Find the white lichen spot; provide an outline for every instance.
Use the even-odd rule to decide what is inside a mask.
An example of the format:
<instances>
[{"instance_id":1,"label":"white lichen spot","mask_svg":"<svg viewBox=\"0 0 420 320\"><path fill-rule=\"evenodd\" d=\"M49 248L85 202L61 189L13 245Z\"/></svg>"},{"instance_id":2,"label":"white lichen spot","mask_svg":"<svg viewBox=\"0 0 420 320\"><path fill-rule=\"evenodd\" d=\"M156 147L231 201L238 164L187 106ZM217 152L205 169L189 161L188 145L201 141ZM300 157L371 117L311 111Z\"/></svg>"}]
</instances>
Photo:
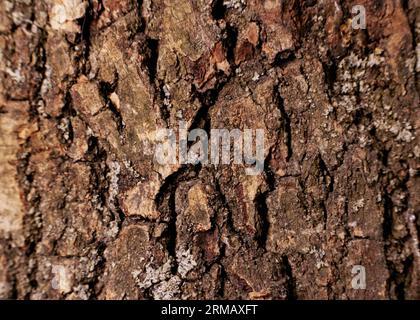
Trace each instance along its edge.
<instances>
[{"instance_id":1,"label":"white lichen spot","mask_svg":"<svg viewBox=\"0 0 420 320\"><path fill-rule=\"evenodd\" d=\"M25 18L23 14L24 13L18 12L13 12L12 15L12 19L14 24L19 25L25 20Z\"/></svg>"},{"instance_id":2,"label":"white lichen spot","mask_svg":"<svg viewBox=\"0 0 420 320\"><path fill-rule=\"evenodd\" d=\"M171 99L171 95L170 88L166 83L162 88L164 94L164 98L163 103L164 105L168 110L172 108Z\"/></svg>"},{"instance_id":3,"label":"white lichen spot","mask_svg":"<svg viewBox=\"0 0 420 320\"><path fill-rule=\"evenodd\" d=\"M89 286L87 285L79 285L73 289L78 299L83 300L88 300L90 296L89 291Z\"/></svg>"},{"instance_id":4,"label":"white lichen spot","mask_svg":"<svg viewBox=\"0 0 420 320\"><path fill-rule=\"evenodd\" d=\"M322 249L318 249L315 247L311 247L309 254L310 254L314 255L316 263L316 265L315 265L317 269L321 269L323 267L327 267L328 265L328 263L323 260L325 256L325 251Z\"/></svg>"},{"instance_id":5,"label":"white lichen spot","mask_svg":"<svg viewBox=\"0 0 420 320\"><path fill-rule=\"evenodd\" d=\"M340 64L340 65L343 64L347 61L348 62L350 67L357 68L364 67L366 63L353 52L347 57L349 58L345 59L344 58Z\"/></svg>"},{"instance_id":6,"label":"white lichen spot","mask_svg":"<svg viewBox=\"0 0 420 320\"><path fill-rule=\"evenodd\" d=\"M355 221L351 221L353 222L349 222L348 225L349 227L354 228L357 226L357 222Z\"/></svg>"},{"instance_id":7,"label":"white lichen spot","mask_svg":"<svg viewBox=\"0 0 420 320\"><path fill-rule=\"evenodd\" d=\"M3 5L6 12L10 12L13 8L14 4L13 6L13 2L9 1L5 0L7 1L4 1Z\"/></svg>"},{"instance_id":8,"label":"white lichen spot","mask_svg":"<svg viewBox=\"0 0 420 320\"><path fill-rule=\"evenodd\" d=\"M72 282L73 276L71 273L65 266L61 265L54 265L52 268L53 279L51 280L52 288L57 290L61 293L63 294L68 293L71 291L72 287Z\"/></svg>"},{"instance_id":9,"label":"white lichen spot","mask_svg":"<svg viewBox=\"0 0 420 320\"><path fill-rule=\"evenodd\" d=\"M170 92L170 88L169 85L165 84L162 89L163 89L164 94L166 98L170 98L171 94Z\"/></svg>"},{"instance_id":10,"label":"white lichen spot","mask_svg":"<svg viewBox=\"0 0 420 320\"><path fill-rule=\"evenodd\" d=\"M45 95L51 88L52 90L52 85L50 79L51 79L52 71L51 67L47 64L46 63L45 70L45 76L43 82L42 80L41 89L41 95Z\"/></svg>"},{"instance_id":11,"label":"white lichen spot","mask_svg":"<svg viewBox=\"0 0 420 320\"><path fill-rule=\"evenodd\" d=\"M379 56L374 54L370 54L368 59L367 66L370 67L377 66L381 64L384 60L384 57Z\"/></svg>"},{"instance_id":12,"label":"white lichen spot","mask_svg":"<svg viewBox=\"0 0 420 320\"><path fill-rule=\"evenodd\" d=\"M4 71L15 81L19 83L23 82L25 81L25 77L22 75L21 74L19 69L13 70L9 68L5 68L5 70Z\"/></svg>"},{"instance_id":13,"label":"white lichen spot","mask_svg":"<svg viewBox=\"0 0 420 320\"><path fill-rule=\"evenodd\" d=\"M362 208L363 208L365 204L365 200L362 198L358 200L354 203L353 207L353 211L355 212L357 212Z\"/></svg>"},{"instance_id":14,"label":"white lichen spot","mask_svg":"<svg viewBox=\"0 0 420 320\"><path fill-rule=\"evenodd\" d=\"M223 3L223 5L227 7L229 9L233 8L234 9L243 9L246 4L246 0L225 0ZM269 2L271 1L266 1L266 3Z\"/></svg>"},{"instance_id":15,"label":"white lichen spot","mask_svg":"<svg viewBox=\"0 0 420 320\"><path fill-rule=\"evenodd\" d=\"M324 116L327 117L331 114L332 114L334 110L333 106L329 105L328 106L324 112Z\"/></svg>"},{"instance_id":16,"label":"white lichen spot","mask_svg":"<svg viewBox=\"0 0 420 320\"><path fill-rule=\"evenodd\" d=\"M115 238L117 235L119 231L119 226L117 221L111 221L109 225L109 227L106 232L106 236L110 238Z\"/></svg>"},{"instance_id":17,"label":"white lichen spot","mask_svg":"<svg viewBox=\"0 0 420 320\"><path fill-rule=\"evenodd\" d=\"M340 12L341 12L341 9L336 1L334 1L335 9L335 13Z\"/></svg>"},{"instance_id":18,"label":"white lichen spot","mask_svg":"<svg viewBox=\"0 0 420 320\"><path fill-rule=\"evenodd\" d=\"M61 120L57 126L57 129L61 131L64 139L67 141L68 141L70 137L69 126L69 120L65 118Z\"/></svg>"},{"instance_id":19,"label":"white lichen spot","mask_svg":"<svg viewBox=\"0 0 420 320\"><path fill-rule=\"evenodd\" d=\"M87 1L79 0L57 0L51 10L50 15L50 21L51 27L55 30L63 31L68 32L80 32L80 26L76 22L76 20L82 18L85 14L88 3Z\"/></svg>"},{"instance_id":20,"label":"white lichen spot","mask_svg":"<svg viewBox=\"0 0 420 320\"><path fill-rule=\"evenodd\" d=\"M400 141L409 142L413 140L414 138L413 134L407 129L404 128L404 129L400 131L396 139Z\"/></svg>"}]
</instances>

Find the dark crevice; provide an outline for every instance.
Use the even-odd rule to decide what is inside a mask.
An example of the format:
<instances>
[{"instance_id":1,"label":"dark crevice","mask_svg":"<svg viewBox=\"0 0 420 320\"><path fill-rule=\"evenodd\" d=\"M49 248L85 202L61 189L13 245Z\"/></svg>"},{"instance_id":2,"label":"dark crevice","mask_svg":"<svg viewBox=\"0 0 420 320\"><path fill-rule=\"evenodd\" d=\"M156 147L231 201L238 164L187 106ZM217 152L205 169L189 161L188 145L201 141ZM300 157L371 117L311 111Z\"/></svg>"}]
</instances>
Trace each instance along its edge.
<instances>
[{"instance_id":1,"label":"dark crevice","mask_svg":"<svg viewBox=\"0 0 420 320\"><path fill-rule=\"evenodd\" d=\"M277 104L277 106L280 112L282 121L281 127L282 125L283 140L282 142L286 145L287 149L287 155L286 159L287 161L291 158L292 154L292 136L291 123L290 118L285 109L283 96L282 98L280 91L280 86L276 86L278 87L275 87L274 94L276 98Z\"/></svg>"},{"instance_id":2,"label":"dark crevice","mask_svg":"<svg viewBox=\"0 0 420 320\"><path fill-rule=\"evenodd\" d=\"M224 0L213 0L211 7L211 13L214 20L224 19L226 12L226 6L223 5Z\"/></svg>"},{"instance_id":3,"label":"dark crevice","mask_svg":"<svg viewBox=\"0 0 420 320\"><path fill-rule=\"evenodd\" d=\"M156 207L163 215L162 219L166 222L168 226L166 230L166 248L169 254L173 259L172 273L176 274L178 270L178 266L176 256L177 226L176 228L177 216L175 201L175 196L177 188L181 182L193 178L200 169L199 166L183 165L182 167L172 174L167 177L162 184L158 193L155 198Z\"/></svg>"},{"instance_id":4,"label":"dark crevice","mask_svg":"<svg viewBox=\"0 0 420 320\"><path fill-rule=\"evenodd\" d=\"M153 84L156 78L157 68L157 64L159 56L159 40L150 38L147 38L146 41L145 45L147 49L145 57L144 65L147 67L149 75L150 82Z\"/></svg>"},{"instance_id":5,"label":"dark crevice","mask_svg":"<svg viewBox=\"0 0 420 320\"><path fill-rule=\"evenodd\" d=\"M274 66L272 67L278 67L283 68L287 66L290 63L294 61L295 61L296 57L294 50L284 50L286 51L279 52L276 56L272 65Z\"/></svg>"},{"instance_id":6,"label":"dark crevice","mask_svg":"<svg viewBox=\"0 0 420 320\"><path fill-rule=\"evenodd\" d=\"M336 63L332 58L329 63L324 63L322 64L324 73L324 78L326 82L327 86L326 91L329 101L329 103L332 103L332 98L334 90L334 84L336 80L337 76L337 65Z\"/></svg>"},{"instance_id":7,"label":"dark crevice","mask_svg":"<svg viewBox=\"0 0 420 320\"><path fill-rule=\"evenodd\" d=\"M255 207L258 215L257 222L257 226L256 241L259 247L265 250L266 248L266 244L269 231L270 225L268 217L268 213L267 198L270 193L275 190L275 186L276 182L275 179L275 175L272 171L268 164L270 160L272 154L271 149L268 155L264 162L264 167L265 179L268 186L266 191L258 193L255 199Z\"/></svg>"},{"instance_id":8,"label":"dark crevice","mask_svg":"<svg viewBox=\"0 0 420 320\"><path fill-rule=\"evenodd\" d=\"M296 300L297 298L296 283L293 274L292 268L286 255L285 254L282 258L282 262L287 281L287 299L290 300Z\"/></svg>"},{"instance_id":9,"label":"dark crevice","mask_svg":"<svg viewBox=\"0 0 420 320\"><path fill-rule=\"evenodd\" d=\"M226 27L223 42L224 47L226 48L226 57L230 65L233 66L235 65L235 49L237 44L238 38L238 30L237 28L233 26L228 24Z\"/></svg>"},{"instance_id":10,"label":"dark crevice","mask_svg":"<svg viewBox=\"0 0 420 320\"><path fill-rule=\"evenodd\" d=\"M93 9L93 5L91 1L88 1L88 6L85 13L84 17L80 19L82 21L79 21L81 28L81 39L83 43L83 56L84 62L82 65L82 69L80 70L83 74L87 75L89 73L88 66L89 68L89 64L86 62L90 59L89 58L91 43L91 27L93 20L94 22Z\"/></svg>"}]
</instances>

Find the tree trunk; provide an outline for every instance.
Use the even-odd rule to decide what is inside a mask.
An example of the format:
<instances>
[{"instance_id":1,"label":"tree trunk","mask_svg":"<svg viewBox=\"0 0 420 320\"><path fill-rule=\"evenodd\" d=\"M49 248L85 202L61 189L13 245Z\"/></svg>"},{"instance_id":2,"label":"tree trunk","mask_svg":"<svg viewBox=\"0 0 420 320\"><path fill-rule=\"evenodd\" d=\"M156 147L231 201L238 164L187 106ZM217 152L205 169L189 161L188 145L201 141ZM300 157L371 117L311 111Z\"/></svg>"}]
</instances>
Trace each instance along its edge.
<instances>
[{"instance_id":1,"label":"tree trunk","mask_svg":"<svg viewBox=\"0 0 420 320\"><path fill-rule=\"evenodd\" d=\"M419 208L419 131L420 8L416 0L397 1L217 0L74 0L1 0L0 15L0 297L18 299L420 299ZM248 164L182 163L160 164L155 160L159 129L172 129L179 139L182 124L189 130L199 128L211 138L214 129L264 130L264 166L262 172L252 175L247 173ZM366 8L366 29L355 27L355 4Z\"/></svg>"}]
</instances>

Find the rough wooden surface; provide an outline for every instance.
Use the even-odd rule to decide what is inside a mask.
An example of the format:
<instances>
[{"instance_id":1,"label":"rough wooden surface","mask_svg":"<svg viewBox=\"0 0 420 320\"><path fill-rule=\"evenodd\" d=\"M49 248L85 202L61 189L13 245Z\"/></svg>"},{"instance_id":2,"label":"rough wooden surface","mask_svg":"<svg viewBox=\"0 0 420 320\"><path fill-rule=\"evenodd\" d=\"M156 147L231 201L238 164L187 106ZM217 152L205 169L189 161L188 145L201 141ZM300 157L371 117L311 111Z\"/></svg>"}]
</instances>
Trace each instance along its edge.
<instances>
[{"instance_id":1,"label":"rough wooden surface","mask_svg":"<svg viewBox=\"0 0 420 320\"><path fill-rule=\"evenodd\" d=\"M48 0L0 0L0 297L26 299L163 299L168 298L207 299L420 299L419 208L419 131L420 9L417 0L396 1L212 0ZM266 135L265 167L262 175L246 176L241 166L157 165L152 160L156 142L155 129L177 127L181 119L191 128L262 128ZM352 5L365 5L367 13L367 30L351 29ZM353 265L364 265L367 273L366 290L354 290L351 285Z\"/></svg>"}]
</instances>

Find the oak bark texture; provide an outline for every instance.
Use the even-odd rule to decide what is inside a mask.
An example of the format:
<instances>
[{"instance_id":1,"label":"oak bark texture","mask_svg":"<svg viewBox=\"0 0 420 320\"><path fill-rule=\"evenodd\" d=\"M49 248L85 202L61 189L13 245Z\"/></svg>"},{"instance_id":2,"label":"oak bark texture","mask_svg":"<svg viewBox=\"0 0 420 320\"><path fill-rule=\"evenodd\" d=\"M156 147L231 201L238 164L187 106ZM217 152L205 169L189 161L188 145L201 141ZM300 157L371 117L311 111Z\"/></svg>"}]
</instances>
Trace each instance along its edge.
<instances>
[{"instance_id":1,"label":"oak bark texture","mask_svg":"<svg viewBox=\"0 0 420 320\"><path fill-rule=\"evenodd\" d=\"M420 11L417 0L396 1L212 0L52 0L46 1L0 0L0 298L23 299L419 299L420 275L419 230L419 131ZM248 177L240 165L223 166L187 165L157 166L153 161L157 128L177 128L181 119L191 128L264 129L266 137L264 173ZM351 28L352 5L364 5L367 13L367 30L355 30ZM352 266L364 265L368 283L365 290L352 290Z\"/></svg>"}]
</instances>

